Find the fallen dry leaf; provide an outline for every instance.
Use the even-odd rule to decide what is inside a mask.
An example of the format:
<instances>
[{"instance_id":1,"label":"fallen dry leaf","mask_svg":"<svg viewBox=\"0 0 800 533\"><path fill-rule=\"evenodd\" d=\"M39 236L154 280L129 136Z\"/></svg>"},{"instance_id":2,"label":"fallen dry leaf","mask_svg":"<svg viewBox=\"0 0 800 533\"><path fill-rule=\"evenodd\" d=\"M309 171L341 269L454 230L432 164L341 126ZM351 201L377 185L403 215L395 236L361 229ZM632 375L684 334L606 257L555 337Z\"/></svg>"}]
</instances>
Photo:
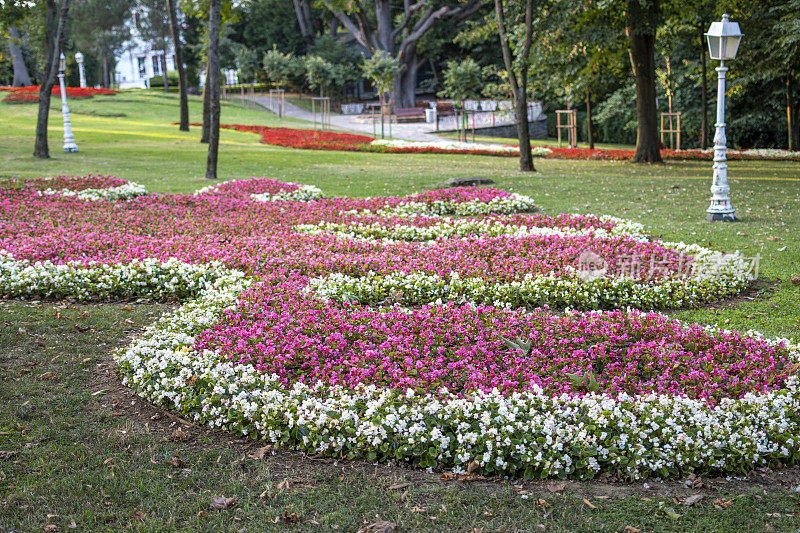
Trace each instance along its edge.
<instances>
[{"instance_id":1,"label":"fallen dry leaf","mask_svg":"<svg viewBox=\"0 0 800 533\"><path fill-rule=\"evenodd\" d=\"M798 374L799 371L800 373L800 363L795 363L786 367L786 374L790 376Z\"/></svg>"},{"instance_id":2,"label":"fallen dry leaf","mask_svg":"<svg viewBox=\"0 0 800 533\"><path fill-rule=\"evenodd\" d=\"M273 447L272 445L268 445L259 448L252 454L249 456L253 459L258 460L263 460L265 456L269 454L272 451Z\"/></svg>"},{"instance_id":3,"label":"fallen dry leaf","mask_svg":"<svg viewBox=\"0 0 800 533\"><path fill-rule=\"evenodd\" d=\"M472 460L467 466L467 474L472 474L475 470L479 468L479 464L476 460Z\"/></svg>"},{"instance_id":4,"label":"fallen dry leaf","mask_svg":"<svg viewBox=\"0 0 800 533\"><path fill-rule=\"evenodd\" d=\"M381 521L365 526L358 530L358 533L388 533L397 530L397 524L393 522L385 521Z\"/></svg>"},{"instance_id":5,"label":"fallen dry leaf","mask_svg":"<svg viewBox=\"0 0 800 533\"><path fill-rule=\"evenodd\" d=\"M134 520L139 521L144 521L146 514L140 510L136 510L132 512L132 516Z\"/></svg>"},{"instance_id":6,"label":"fallen dry leaf","mask_svg":"<svg viewBox=\"0 0 800 533\"><path fill-rule=\"evenodd\" d=\"M639 533L642 531L641 530L632 526L628 525L624 528L624 532L627 533Z\"/></svg>"},{"instance_id":7,"label":"fallen dry leaf","mask_svg":"<svg viewBox=\"0 0 800 533\"><path fill-rule=\"evenodd\" d=\"M404 483L400 483L392 485L388 487L388 490L398 490L409 486L411 484L407 482L402 482Z\"/></svg>"},{"instance_id":8,"label":"fallen dry leaf","mask_svg":"<svg viewBox=\"0 0 800 533\"><path fill-rule=\"evenodd\" d=\"M287 524L292 524L299 523L301 519L299 513L295 512L290 514L288 511L284 511L282 518L282 521Z\"/></svg>"},{"instance_id":9,"label":"fallen dry leaf","mask_svg":"<svg viewBox=\"0 0 800 533\"><path fill-rule=\"evenodd\" d=\"M547 490L551 493L559 493L564 491L566 487L566 483L552 483L547 485Z\"/></svg>"},{"instance_id":10,"label":"fallen dry leaf","mask_svg":"<svg viewBox=\"0 0 800 533\"><path fill-rule=\"evenodd\" d=\"M60 515L54 514L47 514L46 517L49 520L60 519L61 517Z\"/></svg>"},{"instance_id":11,"label":"fallen dry leaf","mask_svg":"<svg viewBox=\"0 0 800 533\"><path fill-rule=\"evenodd\" d=\"M8 451L0 450L0 459L8 460L9 459L15 456L20 452L16 451Z\"/></svg>"},{"instance_id":12,"label":"fallen dry leaf","mask_svg":"<svg viewBox=\"0 0 800 533\"><path fill-rule=\"evenodd\" d=\"M269 489L265 489L259 496L260 499L266 499L271 498L273 494L271 490Z\"/></svg>"},{"instance_id":13,"label":"fallen dry leaf","mask_svg":"<svg viewBox=\"0 0 800 533\"><path fill-rule=\"evenodd\" d=\"M237 497L229 498L222 496L217 496L212 499L210 506L212 509L221 510L227 509L237 503Z\"/></svg>"},{"instance_id":14,"label":"fallen dry leaf","mask_svg":"<svg viewBox=\"0 0 800 533\"><path fill-rule=\"evenodd\" d=\"M791 283L795 285L800 285L800 276L793 275L790 279Z\"/></svg>"},{"instance_id":15,"label":"fallen dry leaf","mask_svg":"<svg viewBox=\"0 0 800 533\"><path fill-rule=\"evenodd\" d=\"M536 501L537 506L544 508L548 508L552 506L545 500L540 498Z\"/></svg>"},{"instance_id":16,"label":"fallen dry leaf","mask_svg":"<svg viewBox=\"0 0 800 533\"><path fill-rule=\"evenodd\" d=\"M717 509L722 509L727 508L733 503L733 499L728 500L720 499L715 499L713 503L714 507Z\"/></svg>"},{"instance_id":17,"label":"fallen dry leaf","mask_svg":"<svg viewBox=\"0 0 800 533\"><path fill-rule=\"evenodd\" d=\"M166 462L175 468L181 468L185 466L185 463L177 456L173 456Z\"/></svg>"},{"instance_id":18,"label":"fallen dry leaf","mask_svg":"<svg viewBox=\"0 0 800 533\"><path fill-rule=\"evenodd\" d=\"M695 494L688 497L683 500L683 505L688 506L686 507L691 506L703 499L704 495L700 494Z\"/></svg>"},{"instance_id":19,"label":"fallen dry leaf","mask_svg":"<svg viewBox=\"0 0 800 533\"><path fill-rule=\"evenodd\" d=\"M582 500L586 505L592 509L597 509L597 506L595 505L587 499L585 498L582 499Z\"/></svg>"},{"instance_id":20,"label":"fallen dry leaf","mask_svg":"<svg viewBox=\"0 0 800 533\"><path fill-rule=\"evenodd\" d=\"M59 531L59 527L57 525L53 524L49 524L44 526L44 531L49 532Z\"/></svg>"},{"instance_id":21,"label":"fallen dry leaf","mask_svg":"<svg viewBox=\"0 0 800 533\"><path fill-rule=\"evenodd\" d=\"M176 442L180 442L188 440L189 437L189 433L182 430L182 428L178 427L173 431L171 435L171 439Z\"/></svg>"}]
</instances>

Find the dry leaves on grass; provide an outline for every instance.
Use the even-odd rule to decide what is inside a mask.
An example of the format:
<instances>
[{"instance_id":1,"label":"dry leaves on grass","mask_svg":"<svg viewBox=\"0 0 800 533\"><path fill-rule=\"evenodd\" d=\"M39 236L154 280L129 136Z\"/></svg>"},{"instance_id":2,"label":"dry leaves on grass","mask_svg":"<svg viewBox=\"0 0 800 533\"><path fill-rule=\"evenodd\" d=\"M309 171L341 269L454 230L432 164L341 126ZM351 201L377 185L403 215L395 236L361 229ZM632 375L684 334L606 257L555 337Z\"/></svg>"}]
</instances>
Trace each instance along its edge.
<instances>
[{"instance_id":1,"label":"dry leaves on grass","mask_svg":"<svg viewBox=\"0 0 800 533\"><path fill-rule=\"evenodd\" d=\"M176 442L182 442L188 440L190 436L188 432L184 431L182 428L178 427L173 431L171 435L171 439Z\"/></svg>"},{"instance_id":2,"label":"dry leaves on grass","mask_svg":"<svg viewBox=\"0 0 800 533\"><path fill-rule=\"evenodd\" d=\"M250 458L256 460L263 460L265 456L267 456L273 449L273 445L267 445L257 449L255 452L249 455Z\"/></svg>"},{"instance_id":3,"label":"dry leaves on grass","mask_svg":"<svg viewBox=\"0 0 800 533\"><path fill-rule=\"evenodd\" d=\"M704 495L702 494L695 494L685 498L682 502L684 506L691 506L697 503L701 500L703 499Z\"/></svg>"},{"instance_id":4,"label":"dry leaves on grass","mask_svg":"<svg viewBox=\"0 0 800 533\"><path fill-rule=\"evenodd\" d=\"M185 466L185 464L180 457L176 456L173 456L166 462L175 468L181 468Z\"/></svg>"},{"instance_id":5,"label":"dry leaves on grass","mask_svg":"<svg viewBox=\"0 0 800 533\"><path fill-rule=\"evenodd\" d=\"M407 482L403 482L401 483L394 484L388 487L388 490L397 490L405 488L411 485Z\"/></svg>"},{"instance_id":6,"label":"dry leaves on grass","mask_svg":"<svg viewBox=\"0 0 800 533\"><path fill-rule=\"evenodd\" d=\"M212 499L210 506L213 509L220 510L224 510L229 508L235 505L237 501L236 497L229 498L222 496L217 496Z\"/></svg>"}]
</instances>

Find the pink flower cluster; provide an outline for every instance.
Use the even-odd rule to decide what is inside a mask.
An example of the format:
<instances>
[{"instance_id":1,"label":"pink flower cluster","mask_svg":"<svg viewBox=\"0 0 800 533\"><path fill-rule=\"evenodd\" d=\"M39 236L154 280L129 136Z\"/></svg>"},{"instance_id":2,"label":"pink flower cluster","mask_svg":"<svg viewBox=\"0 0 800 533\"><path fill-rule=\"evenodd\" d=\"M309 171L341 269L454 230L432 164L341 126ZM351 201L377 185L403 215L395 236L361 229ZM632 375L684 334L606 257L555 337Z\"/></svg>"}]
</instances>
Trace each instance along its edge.
<instances>
[{"instance_id":1,"label":"pink flower cluster","mask_svg":"<svg viewBox=\"0 0 800 533\"><path fill-rule=\"evenodd\" d=\"M616 274L619 256L634 256L658 259L659 277L675 275L685 258L661 244L619 236L537 234L440 238L426 243L343 238L326 232L310 233L296 231L297 224L370 223L430 226L441 218L380 216L379 211L409 202L487 202L510 195L502 190L469 188L434 191L405 197L333 198L309 202L254 202L251 194L293 191L298 186L264 178L225 183L197 195L144 196L121 201L86 201L71 197L35 194L42 187L79 189L120 186L126 181L107 176L59 177L53 180L27 180L22 188L0 188L0 247L19 259L121 263L144 258L177 259L192 263L219 262L263 279L241 297L240 307L224 316L219 324L197 336L197 348L215 348L232 361L278 374L286 384L322 382L349 386L370 382L393 388L448 389L459 393L497 388L507 393L540 387L550 393L583 393L595 386L610 394L651 392L682 395L714 402L748 392L778 389L784 384L777 370L786 360L786 350L734 333L710 333L695 325L685 330L679 322L657 315L599 314L558 314L542 309L529 313L451 304L379 309L323 301L307 293L308 277L338 273L361 277L371 272L421 272L503 282L522 280L529 273L572 277L576 259L590 249L610 266L607 276ZM576 215L517 214L476 216L468 218L541 228L612 229L616 222ZM531 353L520 353L506 346L503 337L532 342Z\"/></svg>"},{"instance_id":2,"label":"pink flower cluster","mask_svg":"<svg viewBox=\"0 0 800 533\"><path fill-rule=\"evenodd\" d=\"M657 276L679 275L686 261L681 254L656 242L645 242L625 237L600 238L590 234L574 236L543 235L452 238L441 238L431 243L403 242L386 243L342 238L327 234L309 234L295 231L295 225L360 220L354 211L375 211L405 203L409 198L393 197L363 199L334 198L311 202L255 202L248 196L254 192L280 191L285 185L273 180L259 179L220 185L221 193L210 192L199 195L142 196L122 202L106 201L89 202L70 198L31 195L21 199L7 190L0 190L0 247L20 258L58 262L73 260L123 262L136 258L180 259L189 262L221 261L229 267L261 274L285 269L311 276L341 273L359 277L371 271L380 273L416 271L446 276L455 271L462 277L478 277L497 282L521 280L528 274L551 274L570 277L581 254L589 248L609 265L608 276L618 273L620 256L637 256L643 261L642 283L648 279L647 265L658 264ZM578 216L515 215L491 219L544 227L604 225L595 218ZM481 189L464 189L411 196L415 201L448 198L464 200L489 198L508 193Z\"/></svg>"},{"instance_id":3,"label":"pink flower cluster","mask_svg":"<svg viewBox=\"0 0 800 533\"><path fill-rule=\"evenodd\" d=\"M22 185L28 187L40 190L52 189L54 190L69 189L75 191L79 191L89 189L104 189L122 186L128 183L128 180L118 178L114 176L98 175L90 174L86 176L74 176L60 175L50 178L30 178L22 181Z\"/></svg>"},{"instance_id":4,"label":"pink flower cluster","mask_svg":"<svg viewBox=\"0 0 800 533\"><path fill-rule=\"evenodd\" d=\"M304 278L295 274L275 275L243 294L238 309L227 312L221 323L197 336L196 348L218 350L235 363L253 365L265 372L277 374L285 384L322 382L350 387L371 383L383 387L435 391L444 387L455 394L496 388L506 393L540 388L551 394L583 394L594 378L598 391L609 395L655 393L685 396L715 404L722 398L737 398L748 392L780 389L785 381L778 370L787 359L786 350L736 333L711 333L696 324L687 328L679 322L659 314L630 314L623 312L561 314L542 309L527 313L480 307L448 305L382 309L334 304L303 296ZM503 338L531 342L530 353L508 347Z\"/></svg>"}]
</instances>

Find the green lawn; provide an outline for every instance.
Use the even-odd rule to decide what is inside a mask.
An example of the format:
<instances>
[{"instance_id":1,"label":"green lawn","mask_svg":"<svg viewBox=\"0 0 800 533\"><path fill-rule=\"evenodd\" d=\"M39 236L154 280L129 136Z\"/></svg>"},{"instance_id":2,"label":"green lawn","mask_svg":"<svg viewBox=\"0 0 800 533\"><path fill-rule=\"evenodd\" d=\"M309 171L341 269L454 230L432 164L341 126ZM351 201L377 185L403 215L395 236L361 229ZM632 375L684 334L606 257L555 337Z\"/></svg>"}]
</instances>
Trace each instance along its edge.
<instances>
[{"instance_id":1,"label":"green lawn","mask_svg":"<svg viewBox=\"0 0 800 533\"><path fill-rule=\"evenodd\" d=\"M692 490L679 483L624 484L608 481L560 485L519 483L500 479L468 483L441 480L438 473L367 463L312 459L284 450L261 461L246 456L260 445L200 430L132 398L110 375L110 349L123 345L167 307L157 304L4 303L0 303L0 504L0 530L36 531L52 524L65 532L73 519L79 530L332 529L349 532L384 519L399 524L402 530L473 530L622 531L627 526L646 531L798 531L800 476L796 468L780 473L756 472L743 481L718 479ZM672 314L683 319L746 329L800 340L800 286L790 279L800 277L800 164L783 162L730 162L731 196L741 223L711 225L704 220L709 194L711 163L683 162L649 167L616 162L536 160L537 173L519 173L515 158L304 151L260 145L256 135L223 130L219 172L223 179L265 176L317 185L331 195L407 194L424 190L454 176L490 176L499 187L533 196L543 211L610 214L642 221L654 236L703 244L719 250L739 249L761 257L761 281L744 297L702 309L680 310ZM169 124L177 118L177 97L151 90L69 102L79 154L62 153L60 103L54 99L50 133L51 161L32 158L36 106L0 106L0 175L24 177L90 173L112 174L142 183L157 192L187 192L205 185L205 145L199 144L199 127L186 134ZM298 122L280 121L271 113L225 104L221 122L297 126ZM238 497L236 504L222 511L208 507L214 496ZM191 98L192 121L200 121L200 98ZM697 492L705 498L688 508L681 500ZM171 437L180 424L190 438L178 443Z\"/></svg>"}]
</instances>

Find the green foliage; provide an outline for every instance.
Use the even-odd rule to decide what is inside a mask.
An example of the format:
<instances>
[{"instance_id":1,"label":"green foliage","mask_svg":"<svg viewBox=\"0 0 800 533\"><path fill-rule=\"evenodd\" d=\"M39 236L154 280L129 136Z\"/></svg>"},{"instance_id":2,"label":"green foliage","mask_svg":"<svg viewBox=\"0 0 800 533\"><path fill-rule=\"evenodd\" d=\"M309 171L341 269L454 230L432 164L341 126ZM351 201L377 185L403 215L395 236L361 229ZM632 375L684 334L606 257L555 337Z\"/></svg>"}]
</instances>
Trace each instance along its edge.
<instances>
[{"instance_id":1,"label":"green foliage","mask_svg":"<svg viewBox=\"0 0 800 533\"><path fill-rule=\"evenodd\" d=\"M334 65L328 61L318 56L307 56L304 61L307 81L310 88L315 89L320 89L323 94L325 89L338 83L339 79L339 69Z\"/></svg>"},{"instance_id":2,"label":"green foliage","mask_svg":"<svg viewBox=\"0 0 800 533\"><path fill-rule=\"evenodd\" d=\"M394 81L399 70L399 61L383 51L378 51L369 58L364 59L362 70L364 76L372 81L379 94L383 95L391 92Z\"/></svg>"},{"instance_id":3,"label":"green foliage","mask_svg":"<svg viewBox=\"0 0 800 533\"><path fill-rule=\"evenodd\" d=\"M168 87L177 89L179 85L179 77L177 71L168 71L167 74ZM149 81L152 88L163 88L163 82L164 84L163 76L160 75L151 77Z\"/></svg>"},{"instance_id":4,"label":"green foliage","mask_svg":"<svg viewBox=\"0 0 800 533\"><path fill-rule=\"evenodd\" d=\"M450 98L458 102L462 102L469 99L478 99L481 95L481 91L483 74L482 70L475 60L470 57L460 61L452 61L448 62L444 75L442 95Z\"/></svg>"},{"instance_id":5,"label":"green foliage","mask_svg":"<svg viewBox=\"0 0 800 533\"><path fill-rule=\"evenodd\" d=\"M304 66L290 53L283 53L273 46L273 49L265 53L263 59L262 63L267 79L278 87L282 87L300 72L304 71Z\"/></svg>"}]
</instances>

